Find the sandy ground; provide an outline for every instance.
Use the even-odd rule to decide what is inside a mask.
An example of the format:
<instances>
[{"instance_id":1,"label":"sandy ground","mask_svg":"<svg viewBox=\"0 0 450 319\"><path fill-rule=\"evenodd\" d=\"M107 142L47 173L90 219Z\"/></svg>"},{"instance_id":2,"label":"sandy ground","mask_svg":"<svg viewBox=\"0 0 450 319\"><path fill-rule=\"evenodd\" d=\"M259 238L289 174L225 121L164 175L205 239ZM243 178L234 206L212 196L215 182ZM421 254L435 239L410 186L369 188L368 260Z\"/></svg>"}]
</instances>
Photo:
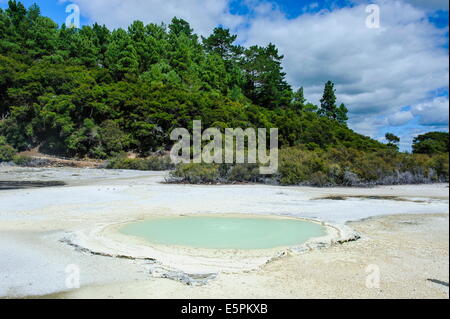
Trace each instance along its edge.
<instances>
[{"instance_id":1,"label":"sandy ground","mask_svg":"<svg viewBox=\"0 0 450 319\"><path fill-rule=\"evenodd\" d=\"M161 184L165 173L76 169L22 169L1 167L0 180L61 180L67 182L67 186L62 187L0 191L0 298L39 296L59 298L366 298L448 298L449 263L448 184L383 187L367 189L347 188L331 188L283 187L259 185L199 186ZM67 235L87 227L142 218L150 214L179 214L208 213L271 214L316 219L337 225L346 224L362 234L361 240L301 254L294 254L271 262L258 270L235 273L220 273L216 278L201 286L189 286L175 280L150 276L148 262L94 255L70 246L60 240ZM67 280L74 266L79 270L81 289L68 289ZM336 200L336 195L347 199Z\"/></svg>"}]
</instances>

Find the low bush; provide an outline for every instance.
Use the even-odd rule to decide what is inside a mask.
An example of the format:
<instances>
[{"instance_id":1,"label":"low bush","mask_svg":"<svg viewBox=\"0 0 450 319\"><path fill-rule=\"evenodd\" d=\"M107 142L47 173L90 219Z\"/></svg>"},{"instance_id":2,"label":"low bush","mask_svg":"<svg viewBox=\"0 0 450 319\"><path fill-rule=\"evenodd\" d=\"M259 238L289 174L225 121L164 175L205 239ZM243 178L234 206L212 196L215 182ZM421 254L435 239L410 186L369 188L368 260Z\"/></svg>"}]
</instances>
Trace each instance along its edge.
<instances>
[{"instance_id":1,"label":"low bush","mask_svg":"<svg viewBox=\"0 0 450 319\"><path fill-rule=\"evenodd\" d=\"M5 137L1 136L0 137L0 162L7 162L12 161L16 153L16 151L12 146L8 144Z\"/></svg>"},{"instance_id":2,"label":"low bush","mask_svg":"<svg viewBox=\"0 0 450 319\"><path fill-rule=\"evenodd\" d=\"M250 182L254 183L259 182L272 182L271 178L266 180L264 175L260 175L259 170L259 166L255 164L238 164L234 165L228 164L204 164L206 163L199 164L191 163L189 164L180 164L176 166L175 170L171 171L169 177L167 178L167 182L176 183L205 184L218 183L237 183Z\"/></svg>"},{"instance_id":3,"label":"low bush","mask_svg":"<svg viewBox=\"0 0 450 319\"><path fill-rule=\"evenodd\" d=\"M171 172L170 177L168 180L170 182L180 182L193 184L216 183L221 181L220 176L219 169L219 165L215 164L198 164L192 163L190 164L181 164L177 166L175 170Z\"/></svg>"},{"instance_id":4,"label":"low bush","mask_svg":"<svg viewBox=\"0 0 450 319\"><path fill-rule=\"evenodd\" d=\"M123 156L119 156L110 160L105 168L114 169L127 169L132 170L155 171L160 171L173 169L175 166L172 164L169 156L159 156L156 155L145 158L137 158L135 159L127 158Z\"/></svg>"},{"instance_id":5,"label":"low bush","mask_svg":"<svg viewBox=\"0 0 450 319\"><path fill-rule=\"evenodd\" d=\"M259 175L259 165L255 164L180 164L171 173L168 181L172 182L195 183L224 183L247 182L277 183L283 185L303 185L324 187L331 186L361 186L384 185L430 183L435 182L449 182L449 154L430 155L402 153L389 149L369 152L365 152L350 148L340 147L341 148L317 149L311 150L309 145L281 149L279 155L279 169L277 174L272 176Z\"/></svg>"},{"instance_id":6,"label":"low bush","mask_svg":"<svg viewBox=\"0 0 450 319\"><path fill-rule=\"evenodd\" d=\"M15 164L19 166L35 166L31 164L33 164L33 160L31 157L22 155L15 155L12 160L14 163Z\"/></svg>"}]
</instances>

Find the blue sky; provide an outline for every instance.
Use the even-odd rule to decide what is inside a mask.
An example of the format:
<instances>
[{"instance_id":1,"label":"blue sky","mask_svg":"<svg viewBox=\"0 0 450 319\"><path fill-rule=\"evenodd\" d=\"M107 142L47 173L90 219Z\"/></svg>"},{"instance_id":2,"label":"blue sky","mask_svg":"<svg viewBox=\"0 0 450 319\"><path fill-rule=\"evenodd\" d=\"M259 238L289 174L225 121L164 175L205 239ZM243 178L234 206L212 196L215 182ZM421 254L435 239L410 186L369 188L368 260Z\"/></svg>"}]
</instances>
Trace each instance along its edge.
<instances>
[{"instance_id":1,"label":"blue sky","mask_svg":"<svg viewBox=\"0 0 450 319\"><path fill-rule=\"evenodd\" d=\"M112 28L125 27L136 19L149 23L169 22L174 15L188 20L198 33L206 36L216 25L223 25L239 35L238 41L245 45L275 43L285 57L284 65L288 80L295 88L304 86L307 99L317 104L325 82L329 80L335 81L339 102L345 102L350 111L349 125L357 131L383 141L384 134L389 131L401 136L403 150L409 150L412 139L418 134L433 130L448 131L448 2L440 0L376 0L368 2L364 0L335 0L313 1L285 0L109 0L22 0L27 7L36 2L41 8L42 14L50 17L59 24L64 23L67 16L65 9L67 5L73 3L79 5L82 25L98 22ZM370 30L364 24L367 17L366 6L371 3L377 4L380 9L380 28ZM8 0L0 0L0 8L6 8Z\"/></svg>"},{"instance_id":2,"label":"blue sky","mask_svg":"<svg viewBox=\"0 0 450 319\"><path fill-rule=\"evenodd\" d=\"M28 7L35 3L39 5L42 14L51 18L60 25L65 22L67 15L65 11L67 6L69 2L65 3L61 1L57 0L19 0L27 7ZM0 0L0 8L7 8L7 0ZM84 26L84 24L89 24L89 20L82 15L81 16L81 22Z\"/></svg>"}]
</instances>

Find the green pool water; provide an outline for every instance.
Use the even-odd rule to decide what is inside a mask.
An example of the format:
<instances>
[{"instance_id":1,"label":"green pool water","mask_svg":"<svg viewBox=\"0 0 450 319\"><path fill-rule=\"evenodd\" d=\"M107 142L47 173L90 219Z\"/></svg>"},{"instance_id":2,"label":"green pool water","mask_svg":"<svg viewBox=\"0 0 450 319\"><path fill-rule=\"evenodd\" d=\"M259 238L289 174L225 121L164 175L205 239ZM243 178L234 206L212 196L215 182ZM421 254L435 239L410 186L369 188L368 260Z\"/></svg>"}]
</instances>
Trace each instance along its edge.
<instances>
[{"instance_id":1,"label":"green pool water","mask_svg":"<svg viewBox=\"0 0 450 319\"><path fill-rule=\"evenodd\" d=\"M125 225L120 231L124 234L143 238L152 243L158 244L215 249L258 249L297 245L303 243L311 238L324 236L327 232L322 226L316 223L296 219L256 218L187 216L186 217L164 218L157 218Z\"/></svg>"}]
</instances>

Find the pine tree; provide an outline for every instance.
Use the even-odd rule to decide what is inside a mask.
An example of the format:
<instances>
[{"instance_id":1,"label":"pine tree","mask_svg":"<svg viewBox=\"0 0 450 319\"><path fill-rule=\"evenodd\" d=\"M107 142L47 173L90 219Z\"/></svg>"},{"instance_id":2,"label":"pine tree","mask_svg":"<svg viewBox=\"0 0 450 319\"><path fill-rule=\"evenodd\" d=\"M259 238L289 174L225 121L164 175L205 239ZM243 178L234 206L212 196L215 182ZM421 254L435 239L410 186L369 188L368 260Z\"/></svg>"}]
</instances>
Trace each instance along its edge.
<instances>
[{"instance_id":1,"label":"pine tree","mask_svg":"<svg viewBox=\"0 0 450 319\"><path fill-rule=\"evenodd\" d=\"M323 96L321 100L320 99L321 105L321 107L319 111L319 114L328 118L336 120L337 118L337 114L336 97L335 92L334 85L331 81L327 81L325 85Z\"/></svg>"},{"instance_id":2,"label":"pine tree","mask_svg":"<svg viewBox=\"0 0 450 319\"><path fill-rule=\"evenodd\" d=\"M159 25L151 23L145 26L145 39L147 54L148 61L147 62L149 66L163 61L168 63L168 52L171 50L168 35L166 31L166 27L163 25Z\"/></svg>"},{"instance_id":3,"label":"pine tree","mask_svg":"<svg viewBox=\"0 0 450 319\"><path fill-rule=\"evenodd\" d=\"M302 87L300 87L294 94L293 96L292 107L296 110L302 111L305 107L306 103L306 100L304 96L304 88Z\"/></svg>"},{"instance_id":4,"label":"pine tree","mask_svg":"<svg viewBox=\"0 0 450 319\"><path fill-rule=\"evenodd\" d=\"M173 36L178 36L182 34L184 34L189 37L194 37L196 38L197 36L193 34L193 30L188 22L182 19L175 17L174 17L171 22L169 26L169 34Z\"/></svg>"},{"instance_id":5,"label":"pine tree","mask_svg":"<svg viewBox=\"0 0 450 319\"><path fill-rule=\"evenodd\" d=\"M348 110L344 103L341 103L339 107L337 108L336 113L336 120L341 124L346 124L348 120Z\"/></svg>"},{"instance_id":6,"label":"pine tree","mask_svg":"<svg viewBox=\"0 0 450 319\"><path fill-rule=\"evenodd\" d=\"M8 3L8 7L6 10L7 15L9 16L13 25L17 28L19 28L21 24L22 25L25 20L26 22L25 18L27 13L27 9L25 7L20 1L18 2L14 0L9 0Z\"/></svg>"},{"instance_id":7,"label":"pine tree","mask_svg":"<svg viewBox=\"0 0 450 319\"><path fill-rule=\"evenodd\" d=\"M93 37L94 37L93 41L96 46L98 49L99 54L98 58L98 62L99 66L105 66L106 62L106 52L108 48L110 40L111 34L111 33L108 28L104 25L100 26L99 24L95 23L92 28L92 29L94 33Z\"/></svg>"},{"instance_id":8,"label":"pine tree","mask_svg":"<svg viewBox=\"0 0 450 319\"><path fill-rule=\"evenodd\" d=\"M202 41L205 48L207 52L214 52L221 56L225 61L236 59L240 52L241 48L237 46L233 45L238 35L231 35L229 29L225 29L220 27L214 29L213 33L207 38L202 37Z\"/></svg>"},{"instance_id":9,"label":"pine tree","mask_svg":"<svg viewBox=\"0 0 450 319\"><path fill-rule=\"evenodd\" d=\"M113 77L118 80L122 80L126 74L133 74L137 73L139 65L138 57L132 41L130 37L125 30L121 29L117 29L112 33L111 40L106 53L106 62L108 66Z\"/></svg>"},{"instance_id":10,"label":"pine tree","mask_svg":"<svg viewBox=\"0 0 450 319\"><path fill-rule=\"evenodd\" d=\"M400 142L400 138L392 133L387 133L386 132L385 137L388 142L388 144L389 146L398 150L398 145Z\"/></svg>"},{"instance_id":11,"label":"pine tree","mask_svg":"<svg viewBox=\"0 0 450 319\"><path fill-rule=\"evenodd\" d=\"M450 148L449 147L449 132L444 132L435 131L433 132L429 132L418 136L414 138L412 146L413 150L413 153L418 154L438 154L449 153ZM448 160L447 162L447 173L448 171Z\"/></svg>"},{"instance_id":12,"label":"pine tree","mask_svg":"<svg viewBox=\"0 0 450 319\"><path fill-rule=\"evenodd\" d=\"M292 100L292 89L285 79L286 73L283 72L282 63L283 56L278 54L278 50L275 45L269 44L267 47L253 46L245 50L242 66L246 73L246 83L244 87L245 94L256 104L269 109L274 109L281 106L286 106L290 104Z\"/></svg>"}]
</instances>

